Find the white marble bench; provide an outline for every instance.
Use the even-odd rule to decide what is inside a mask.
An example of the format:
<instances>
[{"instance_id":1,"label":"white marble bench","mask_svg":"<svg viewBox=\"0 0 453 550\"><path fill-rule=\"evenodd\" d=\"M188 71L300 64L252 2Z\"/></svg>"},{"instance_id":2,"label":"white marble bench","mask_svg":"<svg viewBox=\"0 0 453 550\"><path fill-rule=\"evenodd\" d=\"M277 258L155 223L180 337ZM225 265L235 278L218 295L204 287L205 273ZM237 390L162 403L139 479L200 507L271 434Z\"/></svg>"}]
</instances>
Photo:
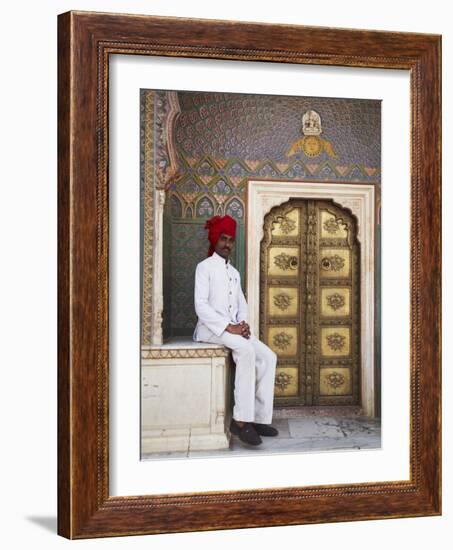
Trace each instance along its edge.
<instances>
[{"instance_id":1,"label":"white marble bench","mask_svg":"<svg viewBox=\"0 0 453 550\"><path fill-rule=\"evenodd\" d=\"M187 338L173 338L161 346L143 346L142 351L142 390L141 394L142 406L142 456L152 453L160 452L223 449L229 447L230 434L229 427L231 416L230 396L231 390L231 368L232 360L229 350L221 345L197 342Z\"/></svg>"}]
</instances>

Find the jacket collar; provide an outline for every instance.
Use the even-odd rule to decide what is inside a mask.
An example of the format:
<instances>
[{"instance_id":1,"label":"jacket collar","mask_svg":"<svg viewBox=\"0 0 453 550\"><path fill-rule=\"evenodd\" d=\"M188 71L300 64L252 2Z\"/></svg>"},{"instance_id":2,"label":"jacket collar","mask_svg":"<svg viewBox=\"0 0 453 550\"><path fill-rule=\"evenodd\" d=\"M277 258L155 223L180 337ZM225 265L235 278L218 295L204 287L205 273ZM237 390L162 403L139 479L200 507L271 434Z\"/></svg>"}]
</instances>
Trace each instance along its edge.
<instances>
[{"instance_id":1,"label":"jacket collar","mask_svg":"<svg viewBox=\"0 0 453 550\"><path fill-rule=\"evenodd\" d=\"M231 265L231 262L229 257L227 262L226 263L224 258L223 258L218 254L214 251L212 255L212 259L213 257L217 262L221 262L224 265Z\"/></svg>"}]
</instances>

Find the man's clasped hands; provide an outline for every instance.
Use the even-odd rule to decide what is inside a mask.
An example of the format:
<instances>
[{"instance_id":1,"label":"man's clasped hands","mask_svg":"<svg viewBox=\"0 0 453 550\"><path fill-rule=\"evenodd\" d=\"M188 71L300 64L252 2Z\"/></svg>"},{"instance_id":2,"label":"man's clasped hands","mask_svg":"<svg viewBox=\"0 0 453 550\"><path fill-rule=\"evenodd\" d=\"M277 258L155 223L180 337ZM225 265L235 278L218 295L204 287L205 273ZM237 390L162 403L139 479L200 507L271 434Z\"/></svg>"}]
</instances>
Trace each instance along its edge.
<instances>
[{"instance_id":1,"label":"man's clasped hands","mask_svg":"<svg viewBox=\"0 0 453 550\"><path fill-rule=\"evenodd\" d=\"M229 333L240 335L247 339L250 338L250 333L251 335L249 324L244 321L242 321L238 324L229 324L226 329Z\"/></svg>"}]
</instances>

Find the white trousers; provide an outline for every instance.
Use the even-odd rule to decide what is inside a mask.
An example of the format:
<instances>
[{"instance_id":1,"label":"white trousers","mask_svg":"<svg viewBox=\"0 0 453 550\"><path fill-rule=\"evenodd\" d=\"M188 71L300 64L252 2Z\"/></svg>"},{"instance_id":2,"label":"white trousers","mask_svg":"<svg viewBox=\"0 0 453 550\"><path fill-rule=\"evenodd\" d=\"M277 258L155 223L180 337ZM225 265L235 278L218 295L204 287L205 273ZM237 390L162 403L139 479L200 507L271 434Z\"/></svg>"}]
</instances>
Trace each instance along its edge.
<instances>
[{"instance_id":1,"label":"white trousers","mask_svg":"<svg viewBox=\"0 0 453 550\"><path fill-rule=\"evenodd\" d=\"M234 399L233 418L238 421L268 424L272 423L275 375L277 356L269 347L252 335L247 339L242 336L224 331L219 337L203 326L203 329L199 335L199 339L206 342L222 344L232 350L232 355L236 365L236 369L234 389Z\"/></svg>"}]
</instances>

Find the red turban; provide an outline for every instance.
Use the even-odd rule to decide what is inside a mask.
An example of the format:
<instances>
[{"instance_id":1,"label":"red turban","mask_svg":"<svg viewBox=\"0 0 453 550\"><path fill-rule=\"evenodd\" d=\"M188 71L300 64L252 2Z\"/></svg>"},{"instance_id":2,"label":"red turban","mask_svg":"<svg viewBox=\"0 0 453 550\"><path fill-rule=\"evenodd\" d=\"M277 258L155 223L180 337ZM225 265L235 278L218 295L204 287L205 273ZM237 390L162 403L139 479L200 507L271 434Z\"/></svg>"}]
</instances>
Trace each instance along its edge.
<instances>
[{"instance_id":1,"label":"red turban","mask_svg":"<svg viewBox=\"0 0 453 550\"><path fill-rule=\"evenodd\" d=\"M206 221L205 228L209 230L208 238L210 242L210 248L209 246L208 256L212 255L214 251L214 248L221 234L224 233L234 238L236 233L236 222L231 216L227 215L222 217L217 215Z\"/></svg>"}]
</instances>

